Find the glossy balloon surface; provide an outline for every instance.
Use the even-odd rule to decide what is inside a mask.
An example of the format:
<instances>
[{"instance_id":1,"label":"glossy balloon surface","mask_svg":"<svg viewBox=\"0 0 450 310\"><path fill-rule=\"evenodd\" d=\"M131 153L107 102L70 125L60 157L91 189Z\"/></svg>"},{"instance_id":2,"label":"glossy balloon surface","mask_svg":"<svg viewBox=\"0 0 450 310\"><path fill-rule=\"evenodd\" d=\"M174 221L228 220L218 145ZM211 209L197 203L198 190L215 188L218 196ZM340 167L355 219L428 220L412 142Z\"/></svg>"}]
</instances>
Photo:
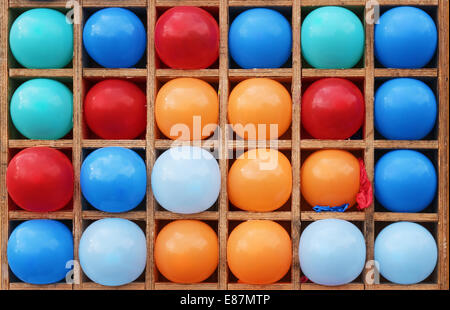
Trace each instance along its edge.
<instances>
[{"instance_id":1,"label":"glossy balloon surface","mask_svg":"<svg viewBox=\"0 0 450 310\"><path fill-rule=\"evenodd\" d=\"M195 140L206 139L213 133L217 126L219 115L219 104L217 91L209 84L202 80L194 78L178 78L170 81L162 86L157 95L155 105L155 119L158 127L165 136L171 139L188 140Z\"/></svg>"},{"instance_id":2,"label":"glossy balloon surface","mask_svg":"<svg viewBox=\"0 0 450 310\"><path fill-rule=\"evenodd\" d=\"M283 278L290 268L292 260L292 246L290 236L282 226L275 222L267 220L250 220L240 224L233 230L229 236L227 246L227 259L228 265L232 273L239 279L241 283L256 284L267 284L274 283Z\"/></svg>"},{"instance_id":3,"label":"glossy balloon surface","mask_svg":"<svg viewBox=\"0 0 450 310\"><path fill-rule=\"evenodd\" d=\"M210 208L216 201L219 195L221 182L221 177L218 163L211 153L202 148L189 146L179 146L171 148L163 153L158 157L152 170L151 183L153 193L158 203L165 209L172 212L186 214L191 214L201 212Z\"/></svg>"},{"instance_id":4,"label":"glossy balloon surface","mask_svg":"<svg viewBox=\"0 0 450 310\"><path fill-rule=\"evenodd\" d=\"M292 167L287 157L282 153L273 149L256 149L246 152L238 157L231 167L228 174L228 198L233 205L243 210L258 212L264 212L273 211L283 206L289 200L292 190Z\"/></svg>"},{"instance_id":5,"label":"glossy balloon surface","mask_svg":"<svg viewBox=\"0 0 450 310\"><path fill-rule=\"evenodd\" d=\"M83 30L83 41L85 49L91 58L100 65L106 68L129 68L135 66L144 55L147 46L147 35L144 25L137 15L128 9L118 8L106 8L97 11L87 19L86 23Z\"/></svg>"},{"instance_id":6,"label":"glossy balloon surface","mask_svg":"<svg viewBox=\"0 0 450 310\"><path fill-rule=\"evenodd\" d=\"M364 29L361 21L355 13L343 7L331 6L326 6L317 8L308 14L304 20L301 27L301 44L302 54L305 59L312 67L322 69L346 69L354 67L360 60L363 55L365 40Z\"/></svg>"},{"instance_id":7,"label":"glossy balloon surface","mask_svg":"<svg viewBox=\"0 0 450 310\"><path fill-rule=\"evenodd\" d=\"M232 22L229 31L229 48L230 54L234 61L241 67L245 69L258 68L278 68L284 65L288 60L291 55L292 39L292 31L290 23L282 14L275 10L266 8L253 8L240 13Z\"/></svg>"},{"instance_id":8,"label":"glossy balloon surface","mask_svg":"<svg viewBox=\"0 0 450 310\"><path fill-rule=\"evenodd\" d=\"M96 150L89 154L84 161L81 168L80 180L81 190L83 195L92 206L104 212L125 212L135 208L142 202L145 196L147 184L146 167L144 160L138 154L132 150L120 147L104 147Z\"/></svg>"},{"instance_id":9,"label":"glossy balloon surface","mask_svg":"<svg viewBox=\"0 0 450 310\"><path fill-rule=\"evenodd\" d=\"M155 47L159 57L168 67L175 69L204 69L209 67L218 59L219 53L219 28L217 22L211 14L207 11L198 7L182 6L177 6L169 9L160 16L155 27Z\"/></svg>"},{"instance_id":10,"label":"glossy balloon surface","mask_svg":"<svg viewBox=\"0 0 450 310\"><path fill-rule=\"evenodd\" d=\"M395 140L418 140L426 137L435 126L437 115L437 105L436 98L430 87L420 80L408 78L397 78L388 81L382 84L375 93L374 110L374 123L375 127L385 138Z\"/></svg>"},{"instance_id":11,"label":"glossy balloon surface","mask_svg":"<svg viewBox=\"0 0 450 310\"><path fill-rule=\"evenodd\" d=\"M70 132L73 126L73 96L69 88L60 82L49 79L38 78L26 81L16 89L11 99L10 108L11 118L14 125L18 131L28 139L47 140L56 140L64 137Z\"/></svg>"},{"instance_id":12,"label":"glossy balloon surface","mask_svg":"<svg viewBox=\"0 0 450 310\"><path fill-rule=\"evenodd\" d=\"M89 127L95 134L104 139L134 139L144 132L146 127L146 95L138 86L128 81L113 79L108 79L95 84L89 91L86 96L84 103L84 114L86 122Z\"/></svg>"},{"instance_id":13,"label":"glossy balloon surface","mask_svg":"<svg viewBox=\"0 0 450 310\"><path fill-rule=\"evenodd\" d=\"M364 98L359 88L354 84L348 80L340 78L324 78L315 82L308 87L302 97L301 106L301 121L304 128L316 139L347 139L354 135L361 127L364 121L365 113L365 107Z\"/></svg>"},{"instance_id":14,"label":"glossy balloon surface","mask_svg":"<svg viewBox=\"0 0 450 310\"><path fill-rule=\"evenodd\" d=\"M423 10L415 7L405 6L399 6L391 9L382 14L379 19L379 23L375 24L374 35L374 51L376 59L384 66L388 68L421 68L427 65L432 59L436 51L437 45L437 30L436 25L432 18Z\"/></svg>"},{"instance_id":15,"label":"glossy balloon surface","mask_svg":"<svg viewBox=\"0 0 450 310\"><path fill-rule=\"evenodd\" d=\"M351 282L357 278L361 273L365 265L366 253L366 246L364 237L360 230L353 224L347 221L338 219L326 219L316 221L308 225L301 234L299 245L299 254L300 266L303 273L308 279L318 284L330 286L343 285Z\"/></svg>"},{"instance_id":16,"label":"glossy balloon surface","mask_svg":"<svg viewBox=\"0 0 450 310\"><path fill-rule=\"evenodd\" d=\"M410 222L397 222L385 227L376 237L374 249L375 260L378 262L380 274L389 281L398 284L415 284L421 282L430 276L436 266L438 254L436 242L430 232L421 225Z\"/></svg>"},{"instance_id":17,"label":"glossy balloon surface","mask_svg":"<svg viewBox=\"0 0 450 310\"><path fill-rule=\"evenodd\" d=\"M9 266L14 275L22 281L31 284L50 284L65 280L73 265L73 237L71 231L62 223L58 221L45 219L36 219L23 222L14 229L11 234L7 246L7 254Z\"/></svg>"},{"instance_id":18,"label":"glossy balloon surface","mask_svg":"<svg viewBox=\"0 0 450 310\"><path fill-rule=\"evenodd\" d=\"M65 154L58 150L46 147L32 147L21 151L13 157L8 166L6 177L8 193L12 199L19 207L28 211L43 212L47 212L59 210L68 204L72 198L74 190L74 173L72 164Z\"/></svg>"},{"instance_id":19,"label":"glossy balloon surface","mask_svg":"<svg viewBox=\"0 0 450 310\"><path fill-rule=\"evenodd\" d=\"M387 153L380 158L376 163L375 167L374 186L376 199L388 210L394 212L420 212L429 206L432 202L436 195L437 187L437 175L436 170L432 162L424 155L418 151L410 150L396 150Z\"/></svg>"},{"instance_id":20,"label":"glossy balloon surface","mask_svg":"<svg viewBox=\"0 0 450 310\"><path fill-rule=\"evenodd\" d=\"M66 67L71 61L73 57L73 25L67 22L64 14L54 9L40 8L27 10L14 20L10 30L9 39L11 51L16 60L23 66L30 69L56 69Z\"/></svg>"},{"instance_id":21,"label":"glossy balloon surface","mask_svg":"<svg viewBox=\"0 0 450 310\"><path fill-rule=\"evenodd\" d=\"M106 218L94 222L88 226L81 236L79 247L79 254L80 264L84 274L86 274L93 282L106 286L118 286L127 284L136 280L144 272L147 257L146 238L141 228L137 225L129 220L117 218Z\"/></svg>"},{"instance_id":22,"label":"glossy balloon surface","mask_svg":"<svg viewBox=\"0 0 450 310\"><path fill-rule=\"evenodd\" d=\"M179 220L168 223L158 234L155 243L155 262L158 269L169 281L180 283L196 283L204 281L212 275L217 268L219 248L217 235L212 228L203 222L195 220Z\"/></svg>"},{"instance_id":23,"label":"glossy balloon surface","mask_svg":"<svg viewBox=\"0 0 450 310\"><path fill-rule=\"evenodd\" d=\"M360 185L360 169L358 160L354 155L346 151L340 150L321 150L313 153L307 157L301 168L301 193L311 207L318 206L329 206L331 207L340 206L348 203L350 208L355 204Z\"/></svg>"},{"instance_id":24,"label":"glossy balloon surface","mask_svg":"<svg viewBox=\"0 0 450 310\"><path fill-rule=\"evenodd\" d=\"M241 82L233 88L229 97L228 106L228 120L231 125L238 136L247 140L264 140L275 139L281 136L289 129L292 118L292 100L289 92L282 84L274 80L266 78L251 78Z\"/></svg>"}]
</instances>

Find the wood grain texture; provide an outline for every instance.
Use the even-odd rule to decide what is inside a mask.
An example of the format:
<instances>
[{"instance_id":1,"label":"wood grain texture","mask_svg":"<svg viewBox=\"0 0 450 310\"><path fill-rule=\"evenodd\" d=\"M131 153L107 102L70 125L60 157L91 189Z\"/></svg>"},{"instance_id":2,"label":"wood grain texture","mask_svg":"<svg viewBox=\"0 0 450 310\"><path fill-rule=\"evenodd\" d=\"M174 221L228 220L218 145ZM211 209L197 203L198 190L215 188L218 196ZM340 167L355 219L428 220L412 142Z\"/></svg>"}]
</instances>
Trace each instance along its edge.
<instances>
[{"instance_id":1,"label":"wood grain texture","mask_svg":"<svg viewBox=\"0 0 450 310\"><path fill-rule=\"evenodd\" d=\"M56 69L27 69L18 67L10 68L11 58L8 45L8 34L12 16L25 8L42 7L66 8L66 0L44 1L20 0L5 0L0 3L0 229L0 289L23 290L81 289L88 290L116 289L133 290L226 290L424 290L449 289L449 216L448 163L449 122L448 53L449 48L448 13L449 5L447 0L377 0L382 5L402 5L437 6L437 23L439 34L439 44L436 68L398 69L375 68L373 45L373 25L365 25L366 42L363 67L343 70L302 68L300 39L302 11L326 5L358 6L362 9L368 0L77 0L82 7L90 9L119 6L146 10L146 26L148 33L146 66L142 68L117 69L89 68L83 64L82 25L74 25L74 56L72 68ZM147 190L145 210L114 214L83 208L79 179L83 150L112 146L144 149L147 168L147 176L150 181L152 167L159 153L175 145L173 141L162 136L155 126L154 104L159 85L177 77L195 77L219 86L219 135L208 140L180 143L218 150L222 186L215 210L191 215L175 214L162 209L156 204L150 185ZM6 252L10 221L21 221L39 218L71 220L73 226L75 259L78 259L78 244L84 230L91 221L110 217L119 217L143 223L147 240L147 266L144 275L138 281L116 288L106 287L93 283L85 276L80 277L82 281L73 285L63 283L41 286L15 282L10 283ZM423 283L407 286L384 283L374 285L364 282L365 274L361 276L361 282L335 287L327 287L308 282L300 283L298 247L302 226L318 219L339 218L359 224L366 239L368 261L372 259L376 225L400 221L410 221L435 225L439 254L435 283ZM354 209L344 213L319 213L301 210L300 173L302 154L322 149L343 149L363 154L369 179L373 181L376 150L397 149L429 150L436 153L439 182L436 213L406 213L376 212L373 204L363 212ZM6 169L11 152L34 146L42 146L71 150L76 181L74 191L73 208L49 213L33 213L22 210L9 210L6 186ZM375 138L373 122L373 103L376 79L386 79L395 77L417 77L436 81L439 103L437 139L416 141L396 141ZM227 265L226 250L230 221L237 222L254 219L264 219L287 223L291 233L293 262L288 282L265 285L251 285L234 282ZM293 183L290 208L267 213L258 213L230 210L226 189L230 150L257 148L256 147L277 148L290 155ZM230 69L228 51L229 7L290 7L293 33L292 66L288 68L270 69ZM220 47L218 67L199 70L177 70L157 67L157 56L154 49L154 30L156 19L165 9L178 5L200 6L215 11L220 29ZM8 110L10 96L14 87L10 81L21 81L38 77L72 79L74 96L74 126L71 138L56 140L9 139ZM339 77L361 82L367 107L362 140L328 140L300 139L301 121L300 117L302 81L308 82L325 77ZM183 284L164 282L157 272L153 255L154 240L161 226L170 221L180 219L197 219L211 223L216 229L219 241L219 262L217 274L213 283ZM243 80L256 77L272 78L289 86L293 101L292 122L289 137L276 141L253 141L233 140L227 128L227 103L231 86ZM144 136L133 140L105 140L88 138L83 120L83 100L86 90L84 81L94 82L106 78L132 79L145 85L147 96L147 128Z\"/></svg>"}]
</instances>

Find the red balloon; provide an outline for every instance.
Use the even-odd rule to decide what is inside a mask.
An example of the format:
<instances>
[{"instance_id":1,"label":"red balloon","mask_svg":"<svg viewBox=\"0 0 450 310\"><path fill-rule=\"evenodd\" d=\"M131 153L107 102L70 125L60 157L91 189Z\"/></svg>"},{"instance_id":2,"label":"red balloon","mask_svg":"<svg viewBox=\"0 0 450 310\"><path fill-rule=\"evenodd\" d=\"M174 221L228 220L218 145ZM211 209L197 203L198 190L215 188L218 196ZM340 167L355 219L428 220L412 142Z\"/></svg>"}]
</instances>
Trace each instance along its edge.
<instances>
[{"instance_id":1,"label":"red balloon","mask_svg":"<svg viewBox=\"0 0 450 310\"><path fill-rule=\"evenodd\" d=\"M84 115L88 126L95 134L104 139L133 139L140 135L146 128L146 95L139 87L132 83L127 81L115 79L110 79L99 82L90 89L86 96L84 104Z\"/></svg>"},{"instance_id":2,"label":"red balloon","mask_svg":"<svg viewBox=\"0 0 450 310\"><path fill-rule=\"evenodd\" d=\"M302 96L301 109L301 121L305 130L312 136L317 139L345 139L349 138L356 133L363 124L365 111L364 98L358 87L348 80L340 78L325 78L317 81L310 85Z\"/></svg>"},{"instance_id":3,"label":"red balloon","mask_svg":"<svg viewBox=\"0 0 450 310\"><path fill-rule=\"evenodd\" d=\"M180 6L171 8L161 15L156 24L155 31L155 46L157 53L162 61L168 66L174 69L204 69L209 67L217 60L219 53L219 27L212 15L203 9L196 7Z\"/></svg>"},{"instance_id":4,"label":"red balloon","mask_svg":"<svg viewBox=\"0 0 450 310\"><path fill-rule=\"evenodd\" d=\"M8 192L12 200L20 207L28 211L41 212L46 212L58 210L62 208L69 203L72 198L74 189L74 174L72 164L65 154L60 151L46 147L31 147L23 150L16 154L8 165L6 178Z\"/></svg>"}]
</instances>

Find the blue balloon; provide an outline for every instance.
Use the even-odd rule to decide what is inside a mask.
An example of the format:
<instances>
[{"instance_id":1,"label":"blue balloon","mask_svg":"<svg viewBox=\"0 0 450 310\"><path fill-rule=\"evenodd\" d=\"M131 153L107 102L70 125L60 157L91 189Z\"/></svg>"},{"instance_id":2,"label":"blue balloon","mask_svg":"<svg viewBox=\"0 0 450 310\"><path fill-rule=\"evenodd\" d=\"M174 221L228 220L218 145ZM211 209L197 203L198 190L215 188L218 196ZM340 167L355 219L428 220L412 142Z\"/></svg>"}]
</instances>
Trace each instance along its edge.
<instances>
[{"instance_id":1,"label":"blue balloon","mask_svg":"<svg viewBox=\"0 0 450 310\"><path fill-rule=\"evenodd\" d=\"M379 19L379 23L375 25L374 36L374 50L376 59L384 66L390 68L421 68L428 64L434 55L437 47L437 28L432 18L425 12L418 8L407 6L399 6L391 9L385 12Z\"/></svg>"},{"instance_id":2,"label":"blue balloon","mask_svg":"<svg viewBox=\"0 0 450 310\"><path fill-rule=\"evenodd\" d=\"M437 263L437 246L435 240L429 231L422 226L418 224L410 222L398 222L389 225L382 230L376 238L374 248L374 256L375 260L378 264L379 271L382 276L393 283L400 284L416 284L426 279L433 271Z\"/></svg>"},{"instance_id":3,"label":"blue balloon","mask_svg":"<svg viewBox=\"0 0 450 310\"><path fill-rule=\"evenodd\" d=\"M135 152L129 149L118 147L106 147L96 150L88 155L82 164L80 178L81 191L88 202L94 207L105 212L125 212L134 208L140 204L144 198L146 193L147 180L145 163L141 157Z\"/></svg>"},{"instance_id":4,"label":"blue balloon","mask_svg":"<svg viewBox=\"0 0 450 310\"><path fill-rule=\"evenodd\" d=\"M89 18L84 26L83 37L84 46L88 54L100 65L107 68L128 68L137 64L144 55L146 48L147 41L145 28L142 22L134 13L127 9L119 8L106 8L98 11Z\"/></svg>"},{"instance_id":5,"label":"blue balloon","mask_svg":"<svg viewBox=\"0 0 450 310\"><path fill-rule=\"evenodd\" d=\"M431 161L427 157L421 153L413 150L397 150L384 154L378 161L375 166L374 184L375 196L380 204L390 211L395 212L420 212L430 205L435 196L437 188L437 176L435 168Z\"/></svg>"},{"instance_id":6,"label":"blue balloon","mask_svg":"<svg viewBox=\"0 0 450 310\"><path fill-rule=\"evenodd\" d=\"M37 78L25 82L17 88L12 97L10 107L11 118L14 125L21 134L30 139L49 140L54 140L62 138L68 134L73 128L73 95L70 89L60 82L51 79Z\"/></svg>"},{"instance_id":7,"label":"blue balloon","mask_svg":"<svg viewBox=\"0 0 450 310\"><path fill-rule=\"evenodd\" d=\"M153 193L158 203L164 208L172 212L187 214L198 213L206 210L214 204L218 197L220 191L221 179L220 170L217 161L210 152L198 147L184 146L172 148L166 151L158 157L153 168L151 178L151 182Z\"/></svg>"},{"instance_id":8,"label":"blue balloon","mask_svg":"<svg viewBox=\"0 0 450 310\"><path fill-rule=\"evenodd\" d=\"M416 140L424 138L434 128L437 115L437 104L435 96L432 90L423 82L419 80L408 78L397 78L388 81L381 85L376 92L374 106L374 120L376 129L387 139L400 140Z\"/></svg>"},{"instance_id":9,"label":"blue balloon","mask_svg":"<svg viewBox=\"0 0 450 310\"><path fill-rule=\"evenodd\" d=\"M7 249L8 262L12 271L21 281L32 284L49 284L58 282L66 278L73 265L73 239L72 232L62 223L54 220L42 219L36 219L23 222L15 228L9 238Z\"/></svg>"},{"instance_id":10,"label":"blue balloon","mask_svg":"<svg viewBox=\"0 0 450 310\"><path fill-rule=\"evenodd\" d=\"M364 236L358 228L353 224L347 221L338 219L326 219L316 221L308 225L301 235L299 245L299 254L300 266L302 271L308 279L318 284L332 286L341 285L349 283L356 279L361 273L365 265L366 253L366 248Z\"/></svg>"},{"instance_id":11,"label":"blue balloon","mask_svg":"<svg viewBox=\"0 0 450 310\"><path fill-rule=\"evenodd\" d=\"M141 275L145 268L147 255L146 238L142 230L134 223L126 219L114 218L106 218L94 222L84 231L80 240L79 251L80 264L83 271L90 279L96 283L107 286L120 286L134 281Z\"/></svg>"},{"instance_id":12,"label":"blue balloon","mask_svg":"<svg viewBox=\"0 0 450 310\"><path fill-rule=\"evenodd\" d=\"M291 55L292 43L292 30L289 21L279 12L271 9L263 8L253 8L245 11L237 16L232 23L229 30L229 50L232 58L239 66L246 69L253 68L279 68L288 60Z\"/></svg>"}]
</instances>

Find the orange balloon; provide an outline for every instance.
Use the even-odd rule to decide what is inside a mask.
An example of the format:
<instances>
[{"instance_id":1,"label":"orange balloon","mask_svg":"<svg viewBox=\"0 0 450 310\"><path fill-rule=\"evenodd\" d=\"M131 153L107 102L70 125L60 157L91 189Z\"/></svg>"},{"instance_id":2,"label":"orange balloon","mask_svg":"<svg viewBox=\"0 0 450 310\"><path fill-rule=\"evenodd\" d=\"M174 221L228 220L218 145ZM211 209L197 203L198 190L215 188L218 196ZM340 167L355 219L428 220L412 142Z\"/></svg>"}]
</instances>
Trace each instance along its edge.
<instances>
[{"instance_id":1,"label":"orange balloon","mask_svg":"<svg viewBox=\"0 0 450 310\"><path fill-rule=\"evenodd\" d=\"M202 80L194 78L178 78L170 81L162 86L157 95L155 105L155 117L157 125L161 132L167 137L171 139L188 140L198 140L207 138L213 133L217 126L219 114L219 106L218 95L214 88L209 84Z\"/></svg>"},{"instance_id":2,"label":"orange balloon","mask_svg":"<svg viewBox=\"0 0 450 310\"><path fill-rule=\"evenodd\" d=\"M271 149L255 149L242 154L233 164L229 171L228 180L228 194L230 202L237 207L246 211L265 212L276 210L285 204L288 200L291 194L292 188L292 167L287 157L279 151Z\"/></svg>"},{"instance_id":3,"label":"orange balloon","mask_svg":"<svg viewBox=\"0 0 450 310\"><path fill-rule=\"evenodd\" d=\"M233 127L233 130L241 137L248 140L261 140L274 139L279 137L287 131L291 124L292 102L290 94L282 84L274 80L266 78L252 78L240 82L232 91L229 97L228 108L228 120ZM270 124L278 125L277 130L271 129Z\"/></svg>"},{"instance_id":4,"label":"orange balloon","mask_svg":"<svg viewBox=\"0 0 450 310\"><path fill-rule=\"evenodd\" d=\"M292 260L292 243L290 237L284 228L277 223L269 220L249 220L238 225L230 234L227 245L227 257L228 265L231 271L242 283L255 284L269 284L279 281L289 271Z\"/></svg>"},{"instance_id":5,"label":"orange balloon","mask_svg":"<svg viewBox=\"0 0 450 310\"><path fill-rule=\"evenodd\" d=\"M196 220L176 220L164 226L157 236L154 247L154 252L155 262L158 269L164 277L173 282L180 283L196 283L204 281L211 276L216 269L218 264L218 254L219 248L217 235L211 227L203 222Z\"/></svg>"},{"instance_id":6,"label":"orange balloon","mask_svg":"<svg viewBox=\"0 0 450 310\"><path fill-rule=\"evenodd\" d=\"M359 163L356 157L347 151L339 150L321 150L313 153L306 159L301 168L301 192L306 201L310 204L311 207L318 206L331 206L329 207L339 206L348 203L350 208L356 203L356 196L359 191L360 183L360 170Z\"/></svg>"}]
</instances>

